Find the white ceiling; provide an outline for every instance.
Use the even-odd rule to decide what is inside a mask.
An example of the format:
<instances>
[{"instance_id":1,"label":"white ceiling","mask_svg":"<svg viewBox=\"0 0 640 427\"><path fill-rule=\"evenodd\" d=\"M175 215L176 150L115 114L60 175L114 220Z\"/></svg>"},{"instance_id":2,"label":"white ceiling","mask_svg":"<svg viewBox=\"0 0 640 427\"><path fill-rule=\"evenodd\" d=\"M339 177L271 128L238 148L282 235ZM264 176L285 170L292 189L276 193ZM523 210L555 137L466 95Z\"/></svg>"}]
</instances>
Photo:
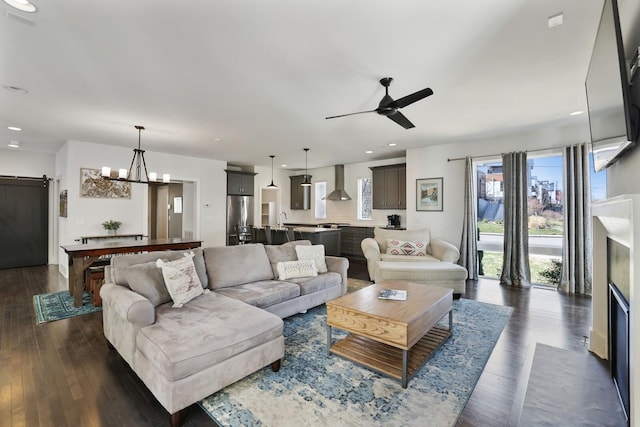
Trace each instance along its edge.
<instances>
[{"instance_id":1,"label":"white ceiling","mask_svg":"<svg viewBox=\"0 0 640 427\"><path fill-rule=\"evenodd\" d=\"M584 82L603 0L405 0L393 2L380 0L258 0L122 1L33 0L39 11L28 15L0 2L4 14L0 18L0 147L5 147L9 140L20 140L24 150L56 152L68 139L132 147L137 144L136 124L144 125L142 149L268 166L270 154L276 155L276 165L285 163L294 168L304 167L304 146L309 148L309 168L401 156L410 148L478 138L553 124L586 122L586 116L569 117L568 112L586 109ZM377 81L386 75L394 78L389 94L396 99L429 86L435 94L401 110L417 127L408 130L374 113L325 121L326 116L375 109L385 90ZM548 29L547 18L564 12L564 25ZM28 89L28 94L17 94L1 88L7 85ZM5 129L11 125L24 128L20 133Z\"/></svg>"}]
</instances>

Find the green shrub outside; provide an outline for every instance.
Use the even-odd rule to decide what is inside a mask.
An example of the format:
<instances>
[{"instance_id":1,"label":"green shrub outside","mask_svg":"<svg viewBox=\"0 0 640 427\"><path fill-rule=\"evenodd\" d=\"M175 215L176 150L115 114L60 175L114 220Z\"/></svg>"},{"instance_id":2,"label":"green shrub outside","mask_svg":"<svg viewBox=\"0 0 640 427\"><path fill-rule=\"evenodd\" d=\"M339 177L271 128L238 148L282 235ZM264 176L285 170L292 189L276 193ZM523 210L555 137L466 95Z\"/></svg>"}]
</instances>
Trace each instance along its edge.
<instances>
[{"instance_id":1,"label":"green shrub outside","mask_svg":"<svg viewBox=\"0 0 640 427\"><path fill-rule=\"evenodd\" d=\"M560 283L560 278L562 265L561 261L557 259L550 259L541 257L531 256L529 260L531 273L531 284L543 284L556 286ZM483 255L482 266L483 264L484 277L495 278L499 278L501 273L502 266L503 254L498 252L489 252L485 251Z\"/></svg>"}]
</instances>

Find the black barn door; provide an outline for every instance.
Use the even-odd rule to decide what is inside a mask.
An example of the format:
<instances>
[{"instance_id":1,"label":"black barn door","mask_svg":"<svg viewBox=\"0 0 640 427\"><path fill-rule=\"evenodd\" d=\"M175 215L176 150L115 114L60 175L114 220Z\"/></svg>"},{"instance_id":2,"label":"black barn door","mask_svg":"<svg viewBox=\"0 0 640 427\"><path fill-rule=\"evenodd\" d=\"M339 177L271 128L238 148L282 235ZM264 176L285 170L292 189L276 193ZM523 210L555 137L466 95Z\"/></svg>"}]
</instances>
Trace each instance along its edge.
<instances>
[{"instance_id":1,"label":"black barn door","mask_svg":"<svg viewBox=\"0 0 640 427\"><path fill-rule=\"evenodd\" d=\"M48 264L48 181L46 177L40 178L10 178L0 177L0 269Z\"/></svg>"}]
</instances>

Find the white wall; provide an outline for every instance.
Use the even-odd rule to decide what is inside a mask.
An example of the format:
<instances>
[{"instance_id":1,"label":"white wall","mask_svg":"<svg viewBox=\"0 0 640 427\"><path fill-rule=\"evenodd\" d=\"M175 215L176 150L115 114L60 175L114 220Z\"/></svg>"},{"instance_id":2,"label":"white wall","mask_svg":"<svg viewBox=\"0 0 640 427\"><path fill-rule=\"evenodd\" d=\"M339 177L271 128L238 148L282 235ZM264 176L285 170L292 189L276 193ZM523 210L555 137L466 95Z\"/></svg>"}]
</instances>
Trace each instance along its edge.
<instances>
[{"instance_id":1,"label":"white wall","mask_svg":"<svg viewBox=\"0 0 640 427\"><path fill-rule=\"evenodd\" d=\"M585 141L588 135L586 124L582 123L570 126L561 126L537 131L523 132L518 134L450 144L438 145L407 151L407 228L412 229L426 227L430 229L432 237L443 239L459 246L462 228L464 187L464 160L447 162L447 159L469 156L475 157L494 155L499 159L502 152L535 150L560 147L566 145ZM443 212L416 211L416 179L443 177Z\"/></svg>"},{"instance_id":2,"label":"white wall","mask_svg":"<svg viewBox=\"0 0 640 427\"><path fill-rule=\"evenodd\" d=\"M16 176L39 177L46 175L51 178L55 172L54 154L31 152L25 151L21 149L8 149L0 148L0 175Z\"/></svg>"},{"instance_id":3,"label":"white wall","mask_svg":"<svg viewBox=\"0 0 640 427\"><path fill-rule=\"evenodd\" d=\"M606 170L607 176L607 197L609 198L624 194L636 194L640 193L640 181L636 178L640 169L640 144L636 143L636 147L630 153L623 157Z\"/></svg>"},{"instance_id":4,"label":"white wall","mask_svg":"<svg viewBox=\"0 0 640 427\"><path fill-rule=\"evenodd\" d=\"M120 231L124 233L148 233L148 187L143 184L132 184L132 199L101 199L80 197L80 168L90 168L99 169L103 166L109 166L115 169L129 166L133 153L131 149L77 141L68 141L56 155L56 173L60 178L60 190L68 190L68 218L59 218L59 244L74 244L81 235L98 235L106 233L100 224L109 218L123 222ZM196 211L195 238L203 241L203 246L225 245L226 199L226 185L225 162L146 151L145 159L150 172L171 173L172 179L196 182L196 188L194 197L198 207ZM66 275L67 257L61 249L59 253L60 271Z\"/></svg>"}]
</instances>

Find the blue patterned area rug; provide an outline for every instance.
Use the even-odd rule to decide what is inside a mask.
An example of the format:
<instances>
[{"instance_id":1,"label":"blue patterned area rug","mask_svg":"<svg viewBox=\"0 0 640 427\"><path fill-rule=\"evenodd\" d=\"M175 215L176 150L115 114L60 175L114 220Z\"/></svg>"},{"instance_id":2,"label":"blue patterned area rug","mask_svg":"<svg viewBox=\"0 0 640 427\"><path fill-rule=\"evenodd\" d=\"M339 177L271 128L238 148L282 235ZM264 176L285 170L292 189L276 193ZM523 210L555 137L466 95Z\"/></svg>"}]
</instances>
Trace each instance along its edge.
<instances>
[{"instance_id":1,"label":"blue patterned area rug","mask_svg":"<svg viewBox=\"0 0 640 427\"><path fill-rule=\"evenodd\" d=\"M324 305L284 320L285 355L280 372L274 373L267 367L201 401L200 405L220 426L326 426L333 425L356 426L404 426L413 425L450 426L455 424L476 384L495 345L512 312L510 307L499 306L463 299L454 301L454 330L452 335L434 354L409 383L407 389L402 389L400 383L334 355L326 356L326 309ZM334 328L334 337L339 338L339 331Z\"/></svg>"},{"instance_id":2,"label":"blue patterned area rug","mask_svg":"<svg viewBox=\"0 0 640 427\"><path fill-rule=\"evenodd\" d=\"M37 324L49 322L73 317L98 311L102 311L102 307L95 307L91 302L91 296L86 292L83 293L83 306L76 308L73 304L73 298L67 290L53 293L34 295L33 300Z\"/></svg>"}]
</instances>

